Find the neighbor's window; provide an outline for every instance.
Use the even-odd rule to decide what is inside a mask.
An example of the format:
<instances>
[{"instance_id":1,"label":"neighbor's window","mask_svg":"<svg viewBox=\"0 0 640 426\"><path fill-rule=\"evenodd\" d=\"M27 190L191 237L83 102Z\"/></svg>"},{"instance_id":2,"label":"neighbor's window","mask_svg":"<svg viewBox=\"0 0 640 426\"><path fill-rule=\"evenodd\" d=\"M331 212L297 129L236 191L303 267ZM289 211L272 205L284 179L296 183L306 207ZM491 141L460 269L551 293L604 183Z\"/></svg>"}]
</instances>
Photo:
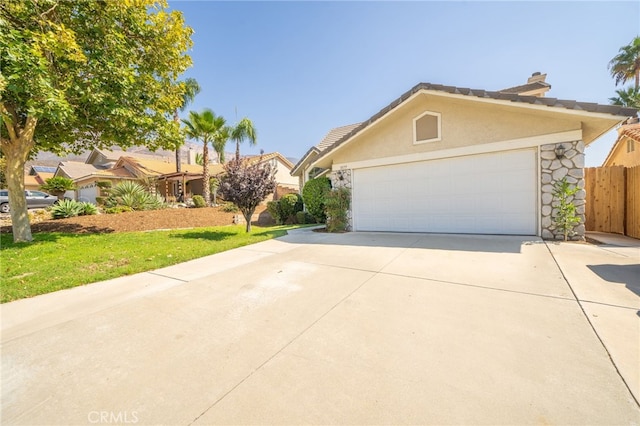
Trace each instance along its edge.
<instances>
[{"instance_id":1,"label":"neighbor's window","mask_svg":"<svg viewBox=\"0 0 640 426\"><path fill-rule=\"evenodd\" d=\"M441 114L434 112L426 112L413 119L414 131L414 144L433 142L441 140Z\"/></svg>"},{"instance_id":2,"label":"neighbor's window","mask_svg":"<svg viewBox=\"0 0 640 426\"><path fill-rule=\"evenodd\" d=\"M627 143L627 153L633 152L635 149L635 141L633 140L628 140Z\"/></svg>"}]
</instances>

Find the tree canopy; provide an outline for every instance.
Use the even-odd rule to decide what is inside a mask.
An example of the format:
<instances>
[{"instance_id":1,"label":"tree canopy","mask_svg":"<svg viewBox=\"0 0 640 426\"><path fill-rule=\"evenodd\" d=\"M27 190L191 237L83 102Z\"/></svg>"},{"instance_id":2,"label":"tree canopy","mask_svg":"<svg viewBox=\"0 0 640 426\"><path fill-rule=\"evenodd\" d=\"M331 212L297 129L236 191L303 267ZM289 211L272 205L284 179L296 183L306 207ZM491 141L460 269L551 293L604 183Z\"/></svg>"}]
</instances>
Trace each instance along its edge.
<instances>
[{"instance_id":1,"label":"tree canopy","mask_svg":"<svg viewBox=\"0 0 640 426\"><path fill-rule=\"evenodd\" d=\"M619 53L609 62L609 69L616 85L625 83L630 80L634 80L634 86L636 89L640 87L640 37L635 37L629 45L624 46L619 49Z\"/></svg>"},{"instance_id":2,"label":"tree canopy","mask_svg":"<svg viewBox=\"0 0 640 426\"><path fill-rule=\"evenodd\" d=\"M76 152L96 147L144 145L152 149L162 148L175 149L181 142L179 124L171 119L173 112L182 106L186 87L177 79L192 63L186 52L191 46L192 29L186 26L180 11L169 11L165 0L81 1L45 0L4 0L0 5L0 111L4 125L0 129L0 149L6 160L6 176L10 194L14 241L31 241L31 236L23 192L24 187L23 166L28 157L41 150L56 152Z\"/></svg>"},{"instance_id":3,"label":"tree canopy","mask_svg":"<svg viewBox=\"0 0 640 426\"><path fill-rule=\"evenodd\" d=\"M246 231L251 232L251 218L260 202L264 201L268 195L274 192L277 184L274 176L275 172L269 163L262 163L262 157L257 161L252 162L248 160L233 160L225 164L225 173L222 177L220 184L220 190L225 200L230 201L236 205L242 213L246 222Z\"/></svg>"}]
</instances>

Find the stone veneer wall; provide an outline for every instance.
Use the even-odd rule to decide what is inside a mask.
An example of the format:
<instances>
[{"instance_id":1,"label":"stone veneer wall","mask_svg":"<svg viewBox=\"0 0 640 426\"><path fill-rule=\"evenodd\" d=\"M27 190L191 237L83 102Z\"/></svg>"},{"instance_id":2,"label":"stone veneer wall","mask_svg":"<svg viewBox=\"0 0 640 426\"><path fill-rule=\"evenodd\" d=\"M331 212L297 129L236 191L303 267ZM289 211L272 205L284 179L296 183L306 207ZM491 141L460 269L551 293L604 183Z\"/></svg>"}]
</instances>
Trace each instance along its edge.
<instances>
[{"instance_id":1,"label":"stone veneer wall","mask_svg":"<svg viewBox=\"0 0 640 426\"><path fill-rule=\"evenodd\" d=\"M345 187L352 190L352 169L345 169L332 172L330 176L331 183L333 188L338 188ZM353 228L352 209L352 205L353 201L352 198L350 204L351 208L347 212L347 218L348 222L347 231L351 231Z\"/></svg>"},{"instance_id":2,"label":"stone veneer wall","mask_svg":"<svg viewBox=\"0 0 640 426\"><path fill-rule=\"evenodd\" d=\"M584 240L585 230L585 211L586 197L584 177L584 150L585 146L582 141L575 141L558 144L541 145L540 150L541 207L541 236L545 239L555 239L560 240L564 238L561 232L555 228L553 220L556 213L556 207L558 202L554 200L553 193L555 183L565 177L569 183L578 187L579 191L574 195L573 200L577 213L580 218L580 223L574 227L575 235L570 238L574 240ZM560 159L556 158L555 150L558 145L562 145L565 149L564 157Z\"/></svg>"}]
</instances>

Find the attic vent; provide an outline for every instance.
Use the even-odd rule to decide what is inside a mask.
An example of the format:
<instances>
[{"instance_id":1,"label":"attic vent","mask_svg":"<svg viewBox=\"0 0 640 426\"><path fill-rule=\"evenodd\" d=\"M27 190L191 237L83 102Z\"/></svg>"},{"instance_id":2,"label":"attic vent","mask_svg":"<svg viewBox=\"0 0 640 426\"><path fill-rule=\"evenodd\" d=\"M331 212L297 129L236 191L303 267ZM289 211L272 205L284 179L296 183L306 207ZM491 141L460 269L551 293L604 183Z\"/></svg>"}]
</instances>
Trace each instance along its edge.
<instances>
[{"instance_id":1,"label":"attic vent","mask_svg":"<svg viewBox=\"0 0 640 426\"><path fill-rule=\"evenodd\" d=\"M441 114L436 112L425 112L413 120L414 144L441 141Z\"/></svg>"}]
</instances>

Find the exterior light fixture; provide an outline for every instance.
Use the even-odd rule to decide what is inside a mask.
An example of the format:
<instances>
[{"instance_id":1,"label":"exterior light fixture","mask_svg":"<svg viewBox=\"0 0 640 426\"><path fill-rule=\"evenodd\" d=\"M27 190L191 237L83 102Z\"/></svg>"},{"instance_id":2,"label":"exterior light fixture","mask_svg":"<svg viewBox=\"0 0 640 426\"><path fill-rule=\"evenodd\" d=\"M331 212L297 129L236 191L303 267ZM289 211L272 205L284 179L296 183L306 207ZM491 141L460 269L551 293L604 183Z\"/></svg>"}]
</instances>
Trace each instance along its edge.
<instances>
[{"instance_id":1,"label":"exterior light fixture","mask_svg":"<svg viewBox=\"0 0 640 426\"><path fill-rule=\"evenodd\" d=\"M561 159L564 158L565 151L565 147L564 146L560 144L555 147L555 154L557 159Z\"/></svg>"}]
</instances>

